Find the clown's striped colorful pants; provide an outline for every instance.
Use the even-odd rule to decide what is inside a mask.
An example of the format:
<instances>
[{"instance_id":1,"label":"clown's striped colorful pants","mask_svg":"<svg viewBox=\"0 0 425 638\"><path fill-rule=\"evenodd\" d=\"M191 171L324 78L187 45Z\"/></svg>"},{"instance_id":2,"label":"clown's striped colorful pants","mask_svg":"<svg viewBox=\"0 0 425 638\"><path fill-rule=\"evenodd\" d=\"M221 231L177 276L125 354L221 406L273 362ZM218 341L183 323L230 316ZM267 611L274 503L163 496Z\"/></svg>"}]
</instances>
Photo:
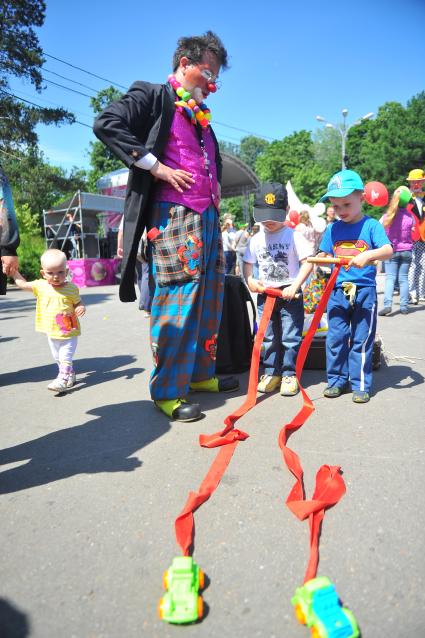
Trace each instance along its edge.
<instances>
[{"instance_id":1,"label":"clown's striped colorful pants","mask_svg":"<svg viewBox=\"0 0 425 638\"><path fill-rule=\"evenodd\" d=\"M151 309L151 345L155 364L149 381L152 400L163 400L187 397L190 382L209 379L214 375L215 365L216 342L221 316L224 288L224 264L218 213L214 207L209 207L200 216L201 224L195 224L201 237L194 236L193 230L185 236L180 231L171 238L174 243L177 236L181 246L176 245L175 255L179 259L187 276L187 281L159 286L156 276L155 254L156 250L155 239L150 246L152 277L155 285ZM169 214L177 208L168 202L155 205L150 225L166 233L173 221ZM167 266L161 265L163 271L167 272ZM162 257L168 250L162 248ZM191 210L187 212L196 216Z\"/></svg>"}]
</instances>

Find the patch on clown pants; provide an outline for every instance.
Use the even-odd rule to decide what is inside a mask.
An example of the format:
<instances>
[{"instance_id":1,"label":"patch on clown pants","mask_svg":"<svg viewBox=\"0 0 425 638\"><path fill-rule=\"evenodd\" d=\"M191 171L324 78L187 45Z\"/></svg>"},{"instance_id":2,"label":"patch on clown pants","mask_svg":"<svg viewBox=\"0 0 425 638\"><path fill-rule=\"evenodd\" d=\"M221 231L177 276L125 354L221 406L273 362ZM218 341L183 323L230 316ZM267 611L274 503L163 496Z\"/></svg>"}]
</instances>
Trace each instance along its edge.
<instances>
[{"instance_id":1,"label":"patch on clown pants","mask_svg":"<svg viewBox=\"0 0 425 638\"><path fill-rule=\"evenodd\" d=\"M153 361L154 365L157 366L158 364L158 344L152 341L151 346Z\"/></svg>"},{"instance_id":2,"label":"patch on clown pants","mask_svg":"<svg viewBox=\"0 0 425 638\"><path fill-rule=\"evenodd\" d=\"M200 273L200 265L201 249L203 245L202 241L198 239L194 234L190 234L183 245L179 247L177 251L179 258L183 265L183 269L186 274L192 277Z\"/></svg>"},{"instance_id":3,"label":"patch on clown pants","mask_svg":"<svg viewBox=\"0 0 425 638\"><path fill-rule=\"evenodd\" d=\"M218 335L217 334L213 334L211 338L206 340L204 345L206 352L208 352L212 360L214 361L216 360L217 348L217 339Z\"/></svg>"}]
</instances>

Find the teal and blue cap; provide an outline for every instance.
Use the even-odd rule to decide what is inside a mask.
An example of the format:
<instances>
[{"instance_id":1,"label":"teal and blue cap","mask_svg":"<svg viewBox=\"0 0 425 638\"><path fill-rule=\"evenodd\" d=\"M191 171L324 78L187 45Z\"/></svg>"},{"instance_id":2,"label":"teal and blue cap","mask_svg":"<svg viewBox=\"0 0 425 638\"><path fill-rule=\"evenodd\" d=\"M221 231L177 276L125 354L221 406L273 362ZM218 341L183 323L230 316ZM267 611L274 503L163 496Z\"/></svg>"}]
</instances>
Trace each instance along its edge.
<instances>
[{"instance_id":1,"label":"teal and blue cap","mask_svg":"<svg viewBox=\"0 0 425 638\"><path fill-rule=\"evenodd\" d=\"M348 169L344 169L333 176L329 182L328 185L326 194L320 198L320 202L325 202L331 197L339 198L345 197L357 190L364 191L364 185L360 176L354 171Z\"/></svg>"}]
</instances>

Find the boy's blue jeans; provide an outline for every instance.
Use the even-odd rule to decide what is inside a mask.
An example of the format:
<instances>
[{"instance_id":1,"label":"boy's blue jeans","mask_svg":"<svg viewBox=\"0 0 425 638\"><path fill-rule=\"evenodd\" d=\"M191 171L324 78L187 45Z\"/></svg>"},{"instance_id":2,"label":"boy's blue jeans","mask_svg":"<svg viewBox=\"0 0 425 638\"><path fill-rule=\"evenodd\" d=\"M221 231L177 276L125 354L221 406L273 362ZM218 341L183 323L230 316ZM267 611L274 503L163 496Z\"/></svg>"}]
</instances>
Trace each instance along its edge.
<instances>
[{"instance_id":1,"label":"boy's blue jeans","mask_svg":"<svg viewBox=\"0 0 425 638\"><path fill-rule=\"evenodd\" d=\"M400 251L394 253L389 261L386 262L386 272L384 296L384 307L391 307L395 285L398 279L400 290L400 309L407 309L409 296L408 273L412 258L412 251Z\"/></svg>"},{"instance_id":2,"label":"boy's blue jeans","mask_svg":"<svg viewBox=\"0 0 425 638\"><path fill-rule=\"evenodd\" d=\"M301 344L304 319L304 308L302 294L299 299L287 301L276 297L274 309L264 337L264 352L263 361L265 374L276 376L294 376L297 356ZM266 298L265 294L258 294L257 301L258 314L261 319Z\"/></svg>"}]
</instances>

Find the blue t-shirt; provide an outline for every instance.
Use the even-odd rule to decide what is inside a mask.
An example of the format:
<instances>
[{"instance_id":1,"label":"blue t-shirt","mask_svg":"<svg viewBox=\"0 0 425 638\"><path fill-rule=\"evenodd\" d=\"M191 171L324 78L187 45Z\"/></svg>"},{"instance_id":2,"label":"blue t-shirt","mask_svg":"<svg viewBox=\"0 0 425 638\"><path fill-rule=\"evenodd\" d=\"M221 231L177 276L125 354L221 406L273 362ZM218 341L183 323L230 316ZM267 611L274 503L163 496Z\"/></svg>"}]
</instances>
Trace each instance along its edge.
<instances>
[{"instance_id":1,"label":"blue t-shirt","mask_svg":"<svg viewBox=\"0 0 425 638\"><path fill-rule=\"evenodd\" d=\"M379 248L390 243L383 226L376 220L365 215L360 221L354 224L349 224L340 220L335 222L327 227L320 244L319 250L338 257L353 257L365 251ZM352 282L359 286L376 286L376 266L368 265L363 268L348 268L342 266L335 285L339 286L346 281Z\"/></svg>"}]
</instances>

